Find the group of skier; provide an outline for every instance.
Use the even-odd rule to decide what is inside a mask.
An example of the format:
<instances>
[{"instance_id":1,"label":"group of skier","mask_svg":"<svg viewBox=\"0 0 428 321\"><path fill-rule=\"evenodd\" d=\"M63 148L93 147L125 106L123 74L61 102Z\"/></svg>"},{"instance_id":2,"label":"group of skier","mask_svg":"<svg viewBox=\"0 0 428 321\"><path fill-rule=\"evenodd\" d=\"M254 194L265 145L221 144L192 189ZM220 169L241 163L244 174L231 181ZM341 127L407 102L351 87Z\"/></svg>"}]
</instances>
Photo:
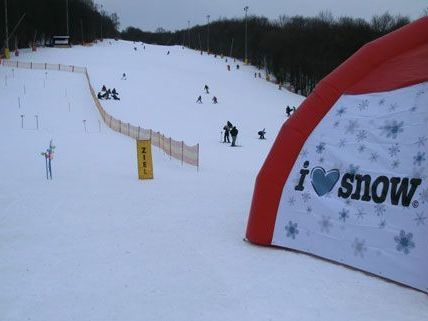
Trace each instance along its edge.
<instances>
[{"instance_id":1,"label":"group of skier","mask_svg":"<svg viewBox=\"0 0 428 321\"><path fill-rule=\"evenodd\" d=\"M196 101L196 103L200 103L200 104L204 103L202 101L202 97L203 96L199 95ZM205 94L209 94L209 88L207 84L206 83L204 87L205 93ZM213 96L212 101L213 104L217 104L218 102L218 100L216 96Z\"/></svg>"},{"instance_id":2,"label":"group of skier","mask_svg":"<svg viewBox=\"0 0 428 321\"><path fill-rule=\"evenodd\" d=\"M236 141L238 133L239 132L235 125L234 127L230 121L227 121L226 125L223 128L224 133L224 137L223 142L226 143L230 143L230 138L229 140L230 135L232 137L232 141L231 146L234 147L236 146Z\"/></svg>"},{"instance_id":3,"label":"group of skier","mask_svg":"<svg viewBox=\"0 0 428 321\"><path fill-rule=\"evenodd\" d=\"M103 85L101 91L97 94L98 99L104 99L108 100L112 99L116 100L120 100L120 98L118 96L119 94L114 87L113 90L107 89L105 85Z\"/></svg>"}]
</instances>

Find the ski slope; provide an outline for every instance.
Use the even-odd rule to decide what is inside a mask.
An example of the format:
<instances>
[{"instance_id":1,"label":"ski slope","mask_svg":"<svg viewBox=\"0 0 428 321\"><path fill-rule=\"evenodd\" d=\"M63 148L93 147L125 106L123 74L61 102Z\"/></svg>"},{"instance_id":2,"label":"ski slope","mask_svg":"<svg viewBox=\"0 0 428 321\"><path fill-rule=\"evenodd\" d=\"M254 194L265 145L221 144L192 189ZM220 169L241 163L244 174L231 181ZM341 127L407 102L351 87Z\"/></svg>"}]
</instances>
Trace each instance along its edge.
<instances>
[{"instance_id":1,"label":"ski slope","mask_svg":"<svg viewBox=\"0 0 428 321\"><path fill-rule=\"evenodd\" d=\"M135 142L99 123L100 118L91 98L84 76L56 71L36 71L0 67L1 158L0 165L0 321L22 321L77 320L81 321L158 320L339 320L428 320L428 297L424 294L310 256L278 249L254 246L243 241L255 178L285 118L285 105L298 106L303 98L253 76L256 69L229 61L232 68L229 73L224 60L179 47L145 46L122 41L105 41L90 47L75 46L71 49L40 49L36 52L22 51L19 60L87 66L94 87L99 90L103 84L120 92L120 101L103 101L104 108L116 118L158 131L191 145L200 143L200 169L180 164L153 147L154 181L137 181ZM238 149L219 142L221 130L228 119L239 128ZM56 146L52 181L46 181L44 158L39 154L47 149L50 138ZM267 132L265 141L257 140L257 131L265 128ZM211 88L208 96L202 91L205 83ZM218 106L211 103L213 94L220 100ZM194 103L201 94L204 104ZM121 80L122 73L127 73L127 81ZM40 122L37 131L35 114Z\"/></svg>"}]
</instances>

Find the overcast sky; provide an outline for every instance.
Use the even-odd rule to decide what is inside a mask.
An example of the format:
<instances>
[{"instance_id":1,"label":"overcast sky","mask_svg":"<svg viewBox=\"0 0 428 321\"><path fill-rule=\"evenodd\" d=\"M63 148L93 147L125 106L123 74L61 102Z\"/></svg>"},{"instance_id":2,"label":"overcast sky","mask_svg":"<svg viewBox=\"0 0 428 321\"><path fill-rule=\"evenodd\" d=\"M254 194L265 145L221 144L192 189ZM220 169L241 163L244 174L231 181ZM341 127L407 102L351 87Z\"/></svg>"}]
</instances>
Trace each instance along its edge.
<instances>
[{"instance_id":1,"label":"overcast sky","mask_svg":"<svg viewBox=\"0 0 428 321\"><path fill-rule=\"evenodd\" d=\"M346 0L249 0L245 1L237 0L111 0L94 0L98 4L102 4L104 9L110 13L116 12L119 16L122 30L131 25L147 31L153 31L159 27L169 30L175 30L187 27L187 21L190 20L191 25L205 24L207 20L206 15L210 15L212 20L225 17L229 18L240 17L244 15L244 7L249 6L248 14L265 16L271 19L275 19L284 14L291 16L295 15L312 16L316 15L321 11L328 10L336 17L344 15L369 19L374 15L388 11L392 14L400 14L409 16L413 20L420 16L424 8L428 8L428 0L358 0L354 1Z\"/></svg>"}]
</instances>

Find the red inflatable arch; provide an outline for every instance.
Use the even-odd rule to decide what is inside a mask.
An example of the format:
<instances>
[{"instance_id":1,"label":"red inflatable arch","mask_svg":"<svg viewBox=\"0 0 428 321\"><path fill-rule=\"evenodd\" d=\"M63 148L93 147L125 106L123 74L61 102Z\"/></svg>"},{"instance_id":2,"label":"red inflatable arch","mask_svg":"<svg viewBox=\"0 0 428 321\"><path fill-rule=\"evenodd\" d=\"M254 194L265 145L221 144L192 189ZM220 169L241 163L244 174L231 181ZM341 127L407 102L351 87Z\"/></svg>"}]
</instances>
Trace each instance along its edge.
<instances>
[{"instance_id":1,"label":"red inflatable arch","mask_svg":"<svg viewBox=\"0 0 428 321\"><path fill-rule=\"evenodd\" d=\"M425 17L365 45L352 56L321 81L314 90L287 122L282 127L257 177L247 226L246 237L250 242L261 245L278 245L273 240L276 222L278 218L281 199L285 194L285 186L290 179L290 175L303 148L314 131L341 98L374 93L379 96L384 92L390 92L418 84L422 84L428 80L428 17ZM405 280L403 282L427 291L426 284L419 286ZM415 197L424 191L422 186L416 186ZM298 245L281 244L278 246L301 249ZM400 247L400 234L391 248ZM286 218L293 213L288 208L282 215ZM316 251L303 249L302 251L320 255ZM321 253L321 256L336 260L330 256ZM376 125L382 129L391 125ZM297 224L291 226L291 230L297 229ZM369 268L361 268L372 272ZM298 226L303 227L301 221ZM291 231L288 227L287 234ZM421 213L423 208L419 207Z\"/></svg>"}]
</instances>

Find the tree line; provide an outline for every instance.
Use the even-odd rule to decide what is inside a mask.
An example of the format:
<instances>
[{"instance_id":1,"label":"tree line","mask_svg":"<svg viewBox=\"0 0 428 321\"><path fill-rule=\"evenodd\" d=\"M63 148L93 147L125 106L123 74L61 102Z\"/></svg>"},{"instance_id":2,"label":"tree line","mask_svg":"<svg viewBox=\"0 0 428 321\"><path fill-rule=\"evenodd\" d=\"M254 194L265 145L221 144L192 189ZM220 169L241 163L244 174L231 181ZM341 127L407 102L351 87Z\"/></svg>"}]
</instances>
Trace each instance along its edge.
<instances>
[{"instance_id":1,"label":"tree line","mask_svg":"<svg viewBox=\"0 0 428 321\"><path fill-rule=\"evenodd\" d=\"M273 74L278 82L291 84L295 90L306 95L317 85L315 84L365 44L394 30L409 23L410 19L404 16L393 16L388 13L374 17L369 21L358 18L346 17L334 18L329 12L323 12L315 17L292 16L294 17L282 16L277 20L271 21L264 17L251 16L246 19L221 19L213 22L208 25L198 25L191 28L170 32L160 28L154 32L146 32L134 27L127 27L121 34L122 39L165 45L180 45L199 50L208 51L218 55L222 54L243 60L245 53L245 26L247 22L247 49L249 62L268 73Z\"/></svg>"},{"instance_id":2,"label":"tree line","mask_svg":"<svg viewBox=\"0 0 428 321\"><path fill-rule=\"evenodd\" d=\"M119 21L118 17L115 13L109 14L100 7L94 4L93 0L7 0L9 39L8 45L11 49L23 47L27 47L34 41L38 41L43 43L55 35L67 35L67 11L68 13L68 25L69 35L72 43L78 43L91 42L100 37L107 37L112 38L121 36L118 30L119 25ZM3 0L0 6L0 47L4 46L5 33L4 22L5 16Z\"/></svg>"}]
</instances>

